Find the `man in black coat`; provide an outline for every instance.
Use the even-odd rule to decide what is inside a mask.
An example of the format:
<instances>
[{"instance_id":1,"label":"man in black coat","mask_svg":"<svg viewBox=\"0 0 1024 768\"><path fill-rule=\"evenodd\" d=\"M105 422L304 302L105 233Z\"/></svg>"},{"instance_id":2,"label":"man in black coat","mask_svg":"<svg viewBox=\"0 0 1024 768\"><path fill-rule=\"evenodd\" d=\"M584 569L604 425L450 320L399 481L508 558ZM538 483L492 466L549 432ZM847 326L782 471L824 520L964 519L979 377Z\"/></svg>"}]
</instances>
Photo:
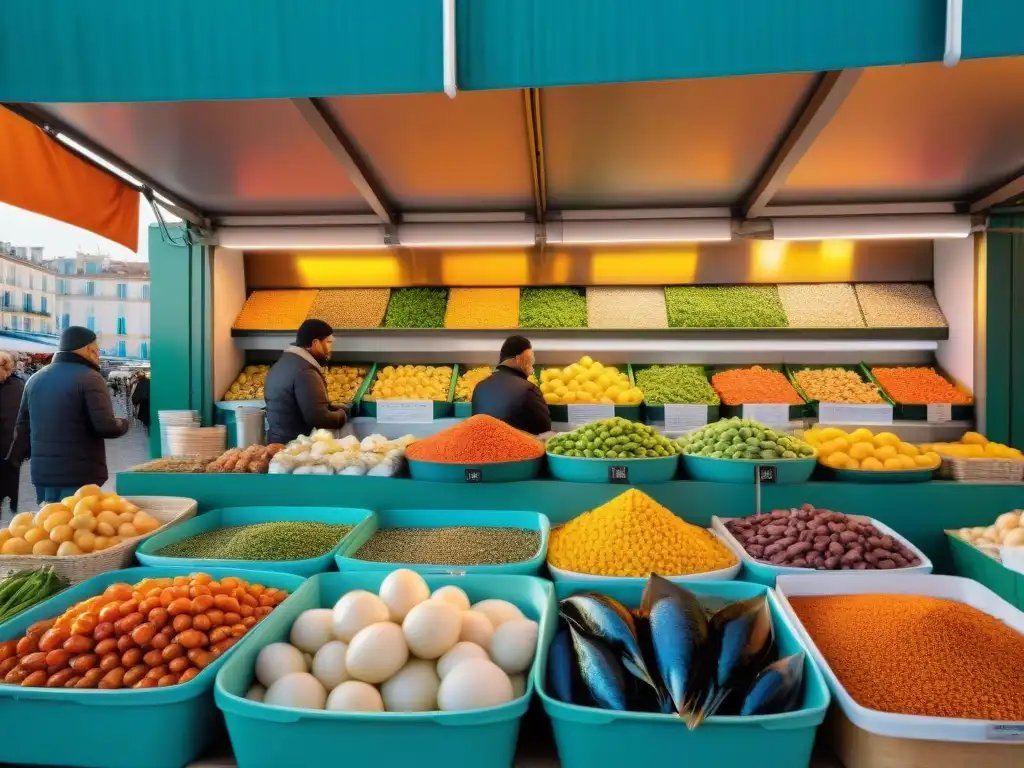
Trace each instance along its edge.
<instances>
[{"instance_id":1,"label":"man in black coat","mask_svg":"<svg viewBox=\"0 0 1024 768\"><path fill-rule=\"evenodd\" d=\"M36 487L37 503L56 502L88 484L103 485L108 478L104 440L123 436L129 429L128 420L115 417L107 384L100 371L100 356L96 333L84 327L70 325L61 335L59 349L52 362L29 379L22 397L9 459L17 466L30 457L32 482Z\"/></svg>"},{"instance_id":2,"label":"man in black coat","mask_svg":"<svg viewBox=\"0 0 1024 768\"><path fill-rule=\"evenodd\" d=\"M18 467L5 459L13 442L15 427L25 384L24 380L15 374L15 360L11 354L0 350L0 455L4 460L0 461L0 505L5 497L10 500L10 509L12 513L17 513L20 472Z\"/></svg>"},{"instance_id":3,"label":"man in black coat","mask_svg":"<svg viewBox=\"0 0 1024 768\"><path fill-rule=\"evenodd\" d=\"M501 420L522 431L536 435L551 430L550 411L539 388L527 379L534 371L534 354L530 340L522 336L511 336L503 343L499 356L500 363L491 375L475 386L472 401L473 414L486 414Z\"/></svg>"},{"instance_id":4,"label":"man in black coat","mask_svg":"<svg viewBox=\"0 0 1024 768\"><path fill-rule=\"evenodd\" d=\"M337 430L346 423L347 413L344 407L330 404L322 364L329 360L333 349L333 329L327 322L316 319L306 319L298 330L295 344L288 347L267 374L264 387L268 427L268 443L285 443L319 428Z\"/></svg>"}]
</instances>

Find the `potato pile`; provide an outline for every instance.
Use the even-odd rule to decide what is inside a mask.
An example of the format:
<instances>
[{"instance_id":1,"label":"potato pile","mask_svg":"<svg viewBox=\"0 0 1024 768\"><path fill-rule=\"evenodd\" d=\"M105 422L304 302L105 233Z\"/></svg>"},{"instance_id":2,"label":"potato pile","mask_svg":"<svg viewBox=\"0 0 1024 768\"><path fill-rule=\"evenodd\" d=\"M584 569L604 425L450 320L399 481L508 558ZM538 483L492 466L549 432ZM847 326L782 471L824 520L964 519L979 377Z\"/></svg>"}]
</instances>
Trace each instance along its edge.
<instances>
[{"instance_id":1,"label":"potato pile","mask_svg":"<svg viewBox=\"0 0 1024 768\"><path fill-rule=\"evenodd\" d=\"M370 401L393 399L447 401L453 372L452 366L403 365L397 366L388 365L380 369L370 391L363 398Z\"/></svg>"},{"instance_id":2,"label":"potato pile","mask_svg":"<svg viewBox=\"0 0 1024 768\"><path fill-rule=\"evenodd\" d=\"M306 318L310 308L317 296L318 290L293 290L255 291L248 297L232 328L239 330L296 330Z\"/></svg>"},{"instance_id":3,"label":"potato pile","mask_svg":"<svg viewBox=\"0 0 1024 768\"><path fill-rule=\"evenodd\" d=\"M324 372L327 388L328 399L332 403L349 403L353 401L369 370L366 366L329 366Z\"/></svg>"},{"instance_id":4,"label":"potato pile","mask_svg":"<svg viewBox=\"0 0 1024 768\"><path fill-rule=\"evenodd\" d=\"M987 527L961 528L953 533L968 543L978 547L1024 547L1024 510L1014 510L1002 514L996 519L993 525Z\"/></svg>"},{"instance_id":5,"label":"potato pile","mask_svg":"<svg viewBox=\"0 0 1024 768\"><path fill-rule=\"evenodd\" d=\"M864 404L881 404L885 402L875 385L862 379L855 371L839 368L825 368L823 369L806 369L795 372L794 378L809 399L827 403Z\"/></svg>"},{"instance_id":6,"label":"potato pile","mask_svg":"<svg viewBox=\"0 0 1024 768\"><path fill-rule=\"evenodd\" d=\"M865 520L806 504L798 509L779 510L726 521L726 527L753 558L779 566L812 568L818 570L888 570L921 565L920 559L898 539L882 532Z\"/></svg>"},{"instance_id":7,"label":"potato pile","mask_svg":"<svg viewBox=\"0 0 1024 768\"><path fill-rule=\"evenodd\" d=\"M270 365L248 365L240 372L223 397L223 401L239 401L260 400L264 399L264 389L266 376L270 368Z\"/></svg>"},{"instance_id":8,"label":"potato pile","mask_svg":"<svg viewBox=\"0 0 1024 768\"><path fill-rule=\"evenodd\" d=\"M230 449L206 466L205 473L239 473L266 474L269 469L270 459L285 447L279 443L274 443L266 446L254 445L244 449L238 448Z\"/></svg>"}]
</instances>

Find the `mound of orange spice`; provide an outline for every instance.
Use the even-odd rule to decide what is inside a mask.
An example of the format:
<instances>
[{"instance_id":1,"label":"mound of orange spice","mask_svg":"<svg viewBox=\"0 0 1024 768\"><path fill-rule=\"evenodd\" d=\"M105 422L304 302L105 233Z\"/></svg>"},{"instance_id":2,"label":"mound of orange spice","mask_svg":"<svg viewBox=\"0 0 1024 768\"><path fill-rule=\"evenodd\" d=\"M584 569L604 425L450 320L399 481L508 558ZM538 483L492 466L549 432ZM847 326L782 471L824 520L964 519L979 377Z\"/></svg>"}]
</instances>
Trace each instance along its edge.
<instances>
[{"instance_id":1,"label":"mound of orange spice","mask_svg":"<svg viewBox=\"0 0 1024 768\"><path fill-rule=\"evenodd\" d=\"M956 387L933 369L926 367L876 367L871 370L872 374L882 387L897 403L908 404L970 404L972 400L971 396Z\"/></svg>"},{"instance_id":2,"label":"mound of orange spice","mask_svg":"<svg viewBox=\"0 0 1024 768\"><path fill-rule=\"evenodd\" d=\"M76 604L60 616L33 624L21 638L0 643L0 674L4 683L32 687L93 689L155 688L187 683L232 646L288 596L285 591L229 577L216 581L206 574L198 573L174 578L145 578L134 586L121 582L108 586L102 594Z\"/></svg>"},{"instance_id":3,"label":"mound of orange spice","mask_svg":"<svg viewBox=\"0 0 1024 768\"><path fill-rule=\"evenodd\" d=\"M499 420L479 413L430 437L411 444L406 450L406 458L419 461L458 464L481 464L531 460L544 455L545 448L541 442Z\"/></svg>"},{"instance_id":4,"label":"mound of orange spice","mask_svg":"<svg viewBox=\"0 0 1024 768\"><path fill-rule=\"evenodd\" d=\"M778 371L757 366L749 368L740 368L723 371L713 375L711 379L712 386L718 393L724 405L760 404L783 404L798 405L804 402L784 374Z\"/></svg>"},{"instance_id":5,"label":"mound of orange spice","mask_svg":"<svg viewBox=\"0 0 1024 768\"><path fill-rule=\"evenodd\" d=\"M1024 636L995 618L960 602L923 596L884 594L868 594L818 597L791 597L789 602L842 685L859 705L895 714L1008 721L1024 720Z\"/></svg>"}]
</instances>

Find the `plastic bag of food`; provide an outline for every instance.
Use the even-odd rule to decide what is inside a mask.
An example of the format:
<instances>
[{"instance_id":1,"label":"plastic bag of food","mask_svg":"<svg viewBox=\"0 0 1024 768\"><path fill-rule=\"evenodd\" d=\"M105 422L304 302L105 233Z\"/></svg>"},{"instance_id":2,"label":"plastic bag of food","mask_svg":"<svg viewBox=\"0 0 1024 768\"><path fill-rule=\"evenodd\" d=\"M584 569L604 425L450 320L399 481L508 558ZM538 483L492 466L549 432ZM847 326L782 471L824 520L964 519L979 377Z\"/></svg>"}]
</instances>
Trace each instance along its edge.
<instances>
[{"instance_id":1,"label":"plastic bag of food","mask_svg":"<svg viewBox=\"0 0 1024 768\"><path fill-rule=\"evenodd\" d=\"M361 464L354 464L347 467L337 474L344 475L366 475L366 468Z\"/></svg>"}]
</instances>

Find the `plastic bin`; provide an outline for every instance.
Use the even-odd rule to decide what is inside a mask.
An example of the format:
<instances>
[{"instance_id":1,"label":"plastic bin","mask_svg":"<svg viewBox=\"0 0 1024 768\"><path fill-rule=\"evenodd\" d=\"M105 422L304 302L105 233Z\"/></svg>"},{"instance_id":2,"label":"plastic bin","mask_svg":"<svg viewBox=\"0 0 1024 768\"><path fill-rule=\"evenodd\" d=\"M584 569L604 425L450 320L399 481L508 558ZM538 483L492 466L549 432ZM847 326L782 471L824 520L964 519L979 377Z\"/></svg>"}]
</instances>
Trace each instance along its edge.
<instances>
[{"instance_id":1,"label":"plastic bin","mask_svg":"<svg viewBox=\"0 0 1024 768\"><path fill-rule=\"evenodd\" d=\"M789 415L790 421L798 421L815 413L808 403L802 401L805 399L801 396L801 404L791 404L789 408ZM743 417L743 405L727 405L723 402L720 408L721 418ZM706 370L706 374L710 383L715 374L729 370L750 368L754 365L724 365L722 366L709 366ZM762 364L758 367L776 371L786 377L785 367L781 365ZM779 425L766 425L777 429Z\"/></svg>"},{"instance_id":2,"label":"plastic bin","mask_svg":"<svg viewBox=\"0 0 1024 768\"><path fill-rule=\"evenodd\" d=\"M862 484L898 484L927 482L931 480L938 467L909 470L884 470L874 471L866 470L830 469L833 476L838 482L848 482Z\"/></svg>"},{"instance_id":3,"label":"plastic bin","mask_svg":"<svg viewBox=\"0 0 1024 768\"><path fill-rule=\"evenodd\" d=\"M558 455L547 452L547 457L550 473L555 479L572 482L603 483L619 482L630 485L664 482L674 479L678 471L679 455L673 455L664 457L625 459L618 458L614 459L574 457ZM624 467L626 471L625 479L612 479L612 467Z\"/></svg>"},{"instance_id":4,"label":"plastic bin","mask_svg":"<svg viewBox=\"0 0 1024 768\"><path fill-rule=\"evenodd\" d=\"M828 364L822 365L802 364L784 365L784 370L790 382L800 396L804 399L811 414L817 416L819 411L820 401L809 397L796 378L795 374L800 371L811 370L839 369L856 373L861 381L874 384L883 402L876 405L888 405L895 406L895 404L880 386L867 375L860 364Z\"/></svg>"},{"instance_id":5,"label":"plastic bin","mask_svg":"<svg viewBox=\"0 0 1024 768\"><path fill-rule=\"evenodd\" d=\"M796 712L777 715L745 717L733 716L711 717L691 732L676 715L612 711L566 704L551 697L546 690L547 653L557 627L553 620L542 633L543 641L539 662L534 669L534 684L552 722L562 768L618 768L640 764L649 765L680 763L690 766L759 766L765 768L805 768L809 765L816 731L824 719L830 698L824 680L808 654L805 662L803 708ZM729 602L767 593L781 655L807 650L804 640L799 639L792 622L781 610L772 592L764 586L739 582L705 582L686 585L700 598ZM639 606L642 586L596 582L562 583L554 586L558 600L582 591L595 590L634 608Z\"/></svg>"},{"instance_id":6,"label":"plastic bin","mask_svg":"<svg viewBox=\"0 0 1024 768\"><path fill-rule=\"evenodd\" d=\"M357 394L357 398L353 405L353 412L361 416L376 418L377 414L377 401L366 399L377 376L384 366L379 364L375 364L365 379ZM433 401L433 419L450 418L454 412L453 400L460 367L456 364L451 364L452 374L446 399L442 401ZM436 367L446 365L442 363L427 364ZM401 365L416 365L420 363L404 363Z\"/></svg>"},{"instance_id":7,"label":"plastic bin","mask_svg":"<svg viewBox=\"0 0 1024 768\"><path fill-rule=\"evenodd\" d=\"M797 484L807 482L812 474L817 463L817 456L801 459L739 460L682 454L682 463L688 477L700 481L742 484L753 484L755 480L755 468L764 465L776 466L776 484Z\"/></svg>"},{"instance_id":8,"label":"plastic bin","mask_svg":"<svg viewBox=\"0 0 1024 768\"><path fill-rule=\"evenodd\" d=\"M383 570L321 574L310 579L292 599L273 613L253 631L251 641L233 656L216 677L215 702L224 714L238 768L278 768L304 763L309 765L412 766L419 768L508 768L513 765L520 720L527 711L533 691L533 674L528 675L526 695L502 706L467 712L391 713L346 713L282 708L249 701L244 696L252 682L256 656L264 645L287 640L293 620L306 608L331 608L344 593L359 588L376 593L387 574ZM426 580L432 590L448 584L462 587L473 603L488 598L505 599L517 605L527 617L540 621L540 636L548 635L556 613L551 583L525 576L464 575L427 575Z\"/></svg>"},{"instance_id":9,"label":"plastic bin","mask_svg":"<svg viewBox=\"0 0 1024 768\"><path fill-rule=\"evenodd\" d=\"M777 577L785 575L814 575L831 577L837 575L858 575L874 573L876 571L836 571L773 565L759 561L750 556L739 542L726 527L725 523L732 518L721 518L713 515L711 522L713 531L735 551L741 558L743 569L741 576L742 580L765 585L771 587L775 586ZM870 522L881 532L898 540L914 553L921 561L922 565L885 571L889 575L930 574L934 567L929 558L911 542L881 522L872 518L852 516Z\"/></svg>"},{"instance_id":10,"label":"plastic bin","mask_svg":"<svg viewBox=\"0 0 1024 768\"><path fill-rule=\"evenodd\" d=\"M334 567L334 556L346 541L373 518L374 512L364 509L321 507L228 507L212 510L186 523L149 538L136 551L136 558L145 566L173 566L193 569L228 568L238 571L254 570L291 573L305 577L330 570ZM308 521L335 524L349 524L357 526L328 552L319 557L301 560L269 561L185 558L163 556L156 554L162 548L190 537L221 528L284 521Z\"/></svg>"},{"instance_id":11,"label":"plastic bin","mask_svg":"<svg viewBox=\"0 0 1024 768\"><path fill-rule=\"evenodd\" d=\"M900 420L909 420L922 421L927 420L927 405L921 404L900 403L888 393L871 372L872 367L880 368L901 367L897 364L886 363L873 366L865 362L861 362L861 373L867 380L876 385L886 398L894 402L894 418ZM972 404L951 404L951 420L956 421L968 421L973 422L975 417L975 407L972 394ZM970 390L951 376L936 364L923 366L919 363L910 363L905 367L932 367L937 374L944 378L959 390L971 396Z\"/></svg>"},{"instance_id":12,"label":"plastic bin","mask_svg":"<svg viewBox=\"0 0 1024 768\"><path fill-rule=\"evenodd\" d=\"M512 482L532 479L537 477L543 468L544 455L537 458L528 460L471 464L456 464L407 459L410 474L414 480L454 483L479 482ZM479 472L479 479L471 479L473 472Z\"/></svg>"},{"instance_id":13,"label":"plastic bin","mask_svg":"<svg viewBox=\"0 0 1024 768\"><path fill-rule=\"evenodd\" d=\"M643 402L645 422L649 424L658 423L663 423L665 420L665 404L651 404L647 402L645 397ZM707 423L710 424L720 420L720 405L708 405ZM650 364L631 364L630 367L631 374L635 385L636 376L637 372L653 366ZM707 375L707 369L705 369L705 378Z\"/></svg>"},{"instance_id":14,"label":"plastic bin","mask_svg":"<svg viewBox=\"0 0 1024 768\"><path fill-rule=\"evenodd\" d=\"M86 766L92 768L183 768L206 752L222 728L211 691L217 670L249 641L255 629L187 684L149 690L70 690L0 685L0 718L8 732L0 752L0 760L7 765ZM132 568L98 575L59 594L0 625L0 642L19 637L36 621L52 618L79 602L101 593L110 584L121 582L132 584L144 578L185 575L195 572L195 568ZM292 574L252 571L241 574L246 579L294 593L305 580ZM216 579L239 575L235 569L207 568L201 569ZM292 595L273 611L286 610Z\"/></svg>"},{"instance_id":15,"label":"plastic bin","mask_svg":"<svg viewBox=\"0 0 1024 768\"><path fill-rule=\"evenodd\" d=\"M551 524L545 515L533 512L497 510L493 511L465 510L389 510L380 512L348 537L335 556L338 569L345 572L369 570L386 571L404 567L422 573L453 573L516 575L537 575L543 570L546 559ZM494 565L457 565L453 566L426 564L386 563L355 559L355 554L373 535L379 528L436 528L457 526L521 528L540 532L540 542L537 554L529 560L517 563Z\"/></svg>"},{"instance_id":16,"label":"plastic bin","mask_svg":"<svg viewBox=\"0 0 1024 768\"><path fill-rule=\"evenodd\" d=\"M644 406L642 402L637 405L614 405L614 417L624 418L634 422L644 422ZM568 404L548 404L552 422L559 423L569 423L569 418ZM635 379L631 364L625 364L624 369L622 365L614 366L627 374L631 388L635 386ZM535 374L540 381L542 366L537 366ZM561 369L573 363L568 363L563 366L545 366L542 368L554 368Z\"/></svg>"},{"instance_id":17,"label":"plastic bin","mask_svg":"<svg viewBox=\"0 0 1024 768\"><path fill-rule=\"evenodd\" d=\"M978 548L964 541L952 532L946 531L951 550L954 568L957 575L976 581L1016 608L1024 611L1024 576L1008 568L996 557L990 556Z\"/></svg>"}]
</instances>

